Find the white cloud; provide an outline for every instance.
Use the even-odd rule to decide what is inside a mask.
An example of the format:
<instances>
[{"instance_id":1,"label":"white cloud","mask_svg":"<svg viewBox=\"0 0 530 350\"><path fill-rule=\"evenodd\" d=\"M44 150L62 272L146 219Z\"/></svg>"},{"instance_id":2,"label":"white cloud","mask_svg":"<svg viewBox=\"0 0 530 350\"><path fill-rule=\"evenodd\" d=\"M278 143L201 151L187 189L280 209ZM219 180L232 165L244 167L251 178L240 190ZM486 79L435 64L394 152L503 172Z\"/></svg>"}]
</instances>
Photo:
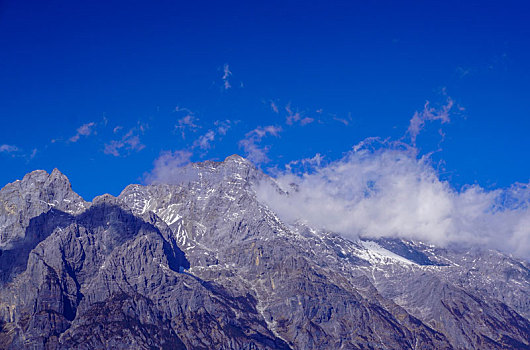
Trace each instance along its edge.
<instances>
[{"instance_id":1,"label":"white cloud","mask_svg":"<svg viewBox=\"0 0 530 350\"><path fill-rule=\"evenodd\" d=\"M214 128L209 130L204 134L198 137L189 148L188 150L164 151L159 156L154 162L154 166L152 171L144 175L144 179L146 183L179 183L185 180L193 180L196 176L193 171L185 167L189 163L194 151L198 149L205 151L211 148L211 144L217 139L225 135L231 127L233 123L238 123L230 120L218 120L214 122Z\"/></svg>"},{"instance_id":2,"label":"white cloud","mask_svg":"<svg viewBox=\"0 0 530 350\"><path fill-rule=\"evenodd\" d=\"M338 118L340 117L333 116L333 120L337 121L345 125L346 126L350 125L349 124L349 121L343 118Z\"/></svg>"},{"instance_id":3,"label":"white cloud","mask_svg":"<svg viewBox=\"0 0 530 350\"><path fill-rule=\"evenodd\" d=\"M154 162L154 166L152 171L145 175L145 182L150 184L163 183L179 183L184 180L188 179L185 170L185 165L189 164L192 153L184 150L173 151L163 151L158 158Z\"/></svg>"},{"instance_id":4,"label":"white cloud","mask_svg":"<svg viewBox=\"0 0 530 350\"><path fill-rule=\"evenodd\" d=\"M286 105L285 109L287 113L286 120L286 124L291 125L301 119L301 115L300 112L294 112L291 107L290 103Z\"/></svg>"},{"instance_id":5,"label":"white cloud","mask_svg":"<svg viewBox=\"0 0 530 350\"><path fill-rule=\"evenodd\" d=\"M398 237L423 241L440 245L463 244L494 248L530 259L530 184L516 184L509 188L488 191L475 184L456 191L448 182L440 179L428 157L418 157L416 149L401 143L389 143L371 139L356 147L340 160L322 166L320 157L311 164L306 163L304 167L292 167L276 177L278 185L290 194L282 195L269 185L263 184L257 187L259 198L268 205L282 218L290 222L301 220L322 229L338 232L349 238L364 237ZM312 165L308 171L307 165Z\"/></svg>"},{"instance_id":6,"label":"white cloud","mask_svg":"<svg viewBox=\"0 0 530 350\"><path fill-rule=\"evenodd\" d=\"M454 104L454 102L449 96L446 104L439 109L430 106L430 102L426 100L423 110L420 112L416 111L412 118L410 119L409 126L406 133L410 136L413 146L416 142L416 138L424 127L426 121L434 121L439 120L442 124L450 122L450 112Z\"/></svg>"},{"instance_id":7,"label":"white cloud","mask_svg":"<svg viewBox=\"0 0 530 350\"><path fill-rule=\"evenodd\" d=\"M186 131L189 130L193 132L197 131L201 127L196 124L197 123L197 119L192 111L188 109L177 106L175 109L175 112L184 112L185 116L177 120L177 124L175 125L175 129L181 132L182 139L185 139Z\"/></svg>"},{"instance_id":8,"label":"white cloud","mask_svg":"<svg viewBox=\"0 0 530 350\"><path fill-rule=\"evenodd\" d=\"M231 88L231 85L229 81L229 77L232 75L232 71L231 73L228 63L223 66L223 77L222 75L223 85L224 89L227 90Z\"/></svg>"},{"instance_id":9,"label":"white cloud","mask_svg":"<svg viewBox=\"0 0 530 350\"><path fill-rule=\"evenodd\" d=\"M224 136L231 127L231 120L226 120L224 121L216 121L214 124L217 128L208 130L206 133L198 137L194 142L191 149L198 148L203 150L207 150L211 147L211 143L219 136Z\"/></svg>"},{"instance_id":10,"label":"white cloud","mask_svg":"<svg viewBox=\"0 0 530 350\"><path fill-rule=\"evenodd\" d=\"M69 139L70 142L77 142L80 138L82 136L87 136L91 135L94 131L94 126L97 124L94 122L90 122L80 126L77 130L76 134Z\"/></svg>"},{"instance_id":11,"label":"white cloud","mask_svg":"<svg viewBox=\"0 0 530 350\"><path fill-rule=\"evenodd\" d=\"M456 68L456 73L458 74L459 78L463 78L471 73L471 70L468 68L464 68L460 66Z\"/></svg>"},{"instance_id":12,"label":"white cloud","mask_svg":"<svg viewBox=\"0 0 530 350\"><path fill-rule=\"evenodd\" d=\"M301 126L304 126L313 122L314 122L314 118L307 117L303 117L302 113L298 111L294 112L291 107L290 103L286 105L285 109L287 113L286 120L286 124L288 125L292 125L298 122L299 122Z\"/></svg>"},{"instance_id":13,"label":"white cloud","mask_svg":"<svg viewBox=\"0 0 530 350\"><path fill-rule=\"evenodd\" d=\"M209 130L204 134L200 136L199 137L194 143L194 147L198 147L204 150L205 149L209 149L210 147L210 142L214 141L215 140L215 136L216 134L214 130Z\"/></svg>"},{"instance_id":14,"label":"white cloud","mask_svg":"<svg viewBox=\"0 0 530 350\"><path fill-rule=\"evenodd\" d=\"M19 150L18 147L17 147L13 145L3 144L1 145L0 146L0 153L11 153L16 152Z\"/></svg>"},{"instance_id":15,"label":"white cloud","mask_svg":"<svg viewBox=\"0 0 530 350\"><path fill-rule=\"evenodd\" d=\"M118 140L113 140L108 143L104 145L104 153L118 157L118 156L130 153L132 150L137 152L146 147L142 144L138 133L144 131L144 126L141 125L137 128L132 128Z\"/></svg>"},{"instance_id":16,"label":"white cloud","mask_svg":"<svg viewBox=\"0 0 530 350\"><path fill-rule=\"evenodd\" d=\"M185 112L187 114L194 114L191 110L185 107L177 106L175 108L175 112Z\"/></svg>"},{"instance_id":17,"label":"white cloud","mask_svg":"<svg viewBox=\"0 0 530 350\"><path fill-rule=\"evenodd\" d=\"M316 167L320 167L323 161L324 157L318 152L314 157L310 158L305 158L300 160L296 160L292 161L285 165L285 167L288 172L299 173L305 171L310 171Z\"/></svg>"},{"instance_id":18,"label":"white cloud","mask_svg":"<svg viewBox=\"0 0 530 350\"><path fill-rule=\"evenodd\" d=\"M314 122L314 118L306 117L305 117L300 120L300 125L303 126L304 126L313 122Z\"/></svg>"},{"instance_id":19,"label":"white cloud","mask_svg":"<svg viewBox=\"0 0 530 350\"><path fill-rule=\"evenodd\" d=\"M275 102L274 101L270 101L270 106L273 112L277 114L279 113L279 109Z\"/></svg>"},{"instance_id":20,"label":"white cloud","mask_svg":"<svg viewBox=\"0 0 530 350\"><path fill-rule=\"evenodd\" d=\"M269 160L267 156L268 148L267 146L263 147L260 147L259 144L265 136L278 136L282 129L281 127L272 125L262 127L257 127L256 129L252 130L246 134L244 139L239 142L239 146L245 151L247 158L257 164L266 162Z\"/></svg>"},{"instance_id":21,"label":"white cloud","mask_svg":"<svg viewBox=\"0 0 530 350\"><path fill-rule=\"evenodd\" d=\"M180 128L185 127L194 128L198 128L198 127L195 123L196 118L192 115L189 114L184 117L178 120L177 121L177 127Z\"/></svg>"},{"instance_id":22,"label":"white cloud","mask_svg":"<svg viewBox=\"0 0 530 350\"><path fill-rule=\"evenodd\" d=\"M192 171L188 171L185 165L189 164L194 151L198 148L202 150L208 150L211 146L212 142L226 134L234 122L230 120L218 120L214 122L215 128L209 130L204 134L198 137L189 148L189 150L163 151L160 155L154 162L154 166L152 171L144 175L145 183L179 183L185 180L192 180L195 176Z\"/></svg>"},{"instance_id":23,"label":"white cloud","mask_svg":"<svg viewBox=\"0 0 530 350\"><path fill-rule=\"evenodd\" d=\"M228 120L220 121L218 120L214 122L214 124L217 128L217 133L220 135L226 135L227 132L230 128L233 122L234 121ZM236 122L233 123L237 123L237 120Z\"/></svg>"},{"instance_id":24,"label":"white cloud","mask_svg":"<svg viewBox=\"0 0 530 350\"><path fill-rule=\"evenodd\" d=\"M21 158L26 160L27 162L31 160L36 156L38 152L37 148L33 148L31 152L26 152L18 147L14 145L5 144L1 144L0 147L0 154L3 153L10 156L14 158Z\"/></svg>"}]
</instances>

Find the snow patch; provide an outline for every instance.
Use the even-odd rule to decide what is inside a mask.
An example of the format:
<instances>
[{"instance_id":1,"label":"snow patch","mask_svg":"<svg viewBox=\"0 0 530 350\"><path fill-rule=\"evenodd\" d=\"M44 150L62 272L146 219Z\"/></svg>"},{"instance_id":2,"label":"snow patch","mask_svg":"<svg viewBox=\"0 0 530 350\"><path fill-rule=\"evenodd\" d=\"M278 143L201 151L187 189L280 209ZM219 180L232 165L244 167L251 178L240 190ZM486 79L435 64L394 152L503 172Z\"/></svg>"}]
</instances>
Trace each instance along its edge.
<instances>
[{"instance_id":1,"label":"snow patch","mask_svg":"<svg viewBox=\"0 0 530 350\"><path fill-rule=\"evenodd\" d=\"M361 247L365 249L358 250L357 255L361 258L375 264L380 263L390 263L399 262L408 265L417 265L416 263L392 252L382 247L377 243L373 241L362 241L362 240L358 242Z\"/></svg>"}]
</instances>

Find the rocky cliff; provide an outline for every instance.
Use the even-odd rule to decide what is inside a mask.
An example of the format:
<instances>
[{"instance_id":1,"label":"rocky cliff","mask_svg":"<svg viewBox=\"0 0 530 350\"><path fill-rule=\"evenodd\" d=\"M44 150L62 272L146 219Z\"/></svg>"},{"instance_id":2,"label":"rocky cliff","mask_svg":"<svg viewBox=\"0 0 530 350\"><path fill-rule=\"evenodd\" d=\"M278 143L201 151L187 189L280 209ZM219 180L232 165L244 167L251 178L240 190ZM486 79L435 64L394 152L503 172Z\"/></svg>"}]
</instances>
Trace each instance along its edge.
<instances>
[{"instance_id":1,"label":"rocky cliff","mask_svg":"<svg viewBox=\"0 0 530 350\"><path fill-rule=\"evenodd\" d=\"M174 184L130 185L117 197L102 195L89 203L73 192L67 178L55 169L51 174L38 170L0 190L0 347L7 349L112 348L171 349L530 349L530 271L528 263L493 251L434 247L420 242L391 239L351 241L331 232L323 232L299 223L286 223L257 198L254 185L265 180L274 188L274 181L240 156L230 156L223 162L194 163L182 170L182 178Z\"/></svg>"}]
</instances>

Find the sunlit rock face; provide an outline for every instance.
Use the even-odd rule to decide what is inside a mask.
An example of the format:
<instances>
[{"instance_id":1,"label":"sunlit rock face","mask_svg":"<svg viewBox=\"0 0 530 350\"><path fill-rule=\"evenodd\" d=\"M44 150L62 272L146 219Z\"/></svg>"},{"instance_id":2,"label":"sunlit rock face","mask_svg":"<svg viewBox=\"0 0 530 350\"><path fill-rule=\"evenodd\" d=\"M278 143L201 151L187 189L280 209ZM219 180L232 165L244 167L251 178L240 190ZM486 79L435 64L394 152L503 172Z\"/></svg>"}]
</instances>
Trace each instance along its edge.
<instances>
[{"instance_id":1,"label":"sunlit rock face","mask_svg":"<svg viewBox=\"0 0 530 350\"><path fill-rule=\"evenodd\" d=\"M301 222L285 222L257 198L255 187L263 182L282 195L288 196L268 177L243 158L233 155L222 162L195 163L183 168L172 184L130 185L117 197L103 194L89 203L73 192L67 178L55 169L51 174L39 170L3 188L0 194L0 347L8 349L91 349L95 348L182 349L519 349L530 347L530 272L528 263L491 250L439 247L420 242L386 238L349 240L337 234L316 229Z\"/></svg>"}]
</instances>

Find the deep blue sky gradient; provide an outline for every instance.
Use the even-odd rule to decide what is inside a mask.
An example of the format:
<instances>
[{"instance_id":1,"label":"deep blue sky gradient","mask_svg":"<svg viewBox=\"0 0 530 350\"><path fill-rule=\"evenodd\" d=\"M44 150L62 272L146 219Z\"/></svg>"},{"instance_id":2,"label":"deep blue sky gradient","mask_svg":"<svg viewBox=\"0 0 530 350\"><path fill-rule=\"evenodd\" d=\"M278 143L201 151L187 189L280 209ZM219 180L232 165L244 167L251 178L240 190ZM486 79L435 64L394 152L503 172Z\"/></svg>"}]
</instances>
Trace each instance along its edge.
<instances>
[{"instance_id":1,"label":"deep blue sky gradient","mask_svg":"<svg viewBox=\"0 0 530 350\"><path fill-rule=\"evenodd\" d=\"M17 150L0 152L0 185L19 179L27 172L41 168L49 171L56 167L69 176L75 190L88 200L104 191L116 195L129 183L140 182L162 150L189 150L196 138L210 130L216 120L231 120L231 128L222 139L216 139L208 150L194 149L192 160L221 159L233 153L245 154L237 143L257 126L278 125L284 130L276 137L263 138L261 146L269 146L269 162L260 165L265 169L319 153L335 160L367 136L398 139L406 132L410 117L428 100L434 105L443 105L449 96L464 110L451 114L451 123L442 125L445 138L440 144L439 123L429 123L417 142L422 153L442 149L432 157L443 164L442 176L456 187L477 183L487 188L505 187L515 182L529 182L530 167L530 5L525 1L271 1L262 2L172 1L130 1L0 0L0 145L16 146ZM114 156L103 152L105 145L123 136L129 130L134 130L145 147ZM184 114L174 110L178 105L193 111L199 128L188 132L184 140L174 126ZM306 117L320 120L305 126L286 126L284 107L289 103ZM93 134L80 137L77 142L68 142L81 125L94 122ZM222 77L225 63L231 68L230 89L224 89ZM278 115L270 109L271 100L282 109ZM336 119L348 120L347 126ZM115 134L114 127L124 127Z\"/></svg>"}]
</instances>

